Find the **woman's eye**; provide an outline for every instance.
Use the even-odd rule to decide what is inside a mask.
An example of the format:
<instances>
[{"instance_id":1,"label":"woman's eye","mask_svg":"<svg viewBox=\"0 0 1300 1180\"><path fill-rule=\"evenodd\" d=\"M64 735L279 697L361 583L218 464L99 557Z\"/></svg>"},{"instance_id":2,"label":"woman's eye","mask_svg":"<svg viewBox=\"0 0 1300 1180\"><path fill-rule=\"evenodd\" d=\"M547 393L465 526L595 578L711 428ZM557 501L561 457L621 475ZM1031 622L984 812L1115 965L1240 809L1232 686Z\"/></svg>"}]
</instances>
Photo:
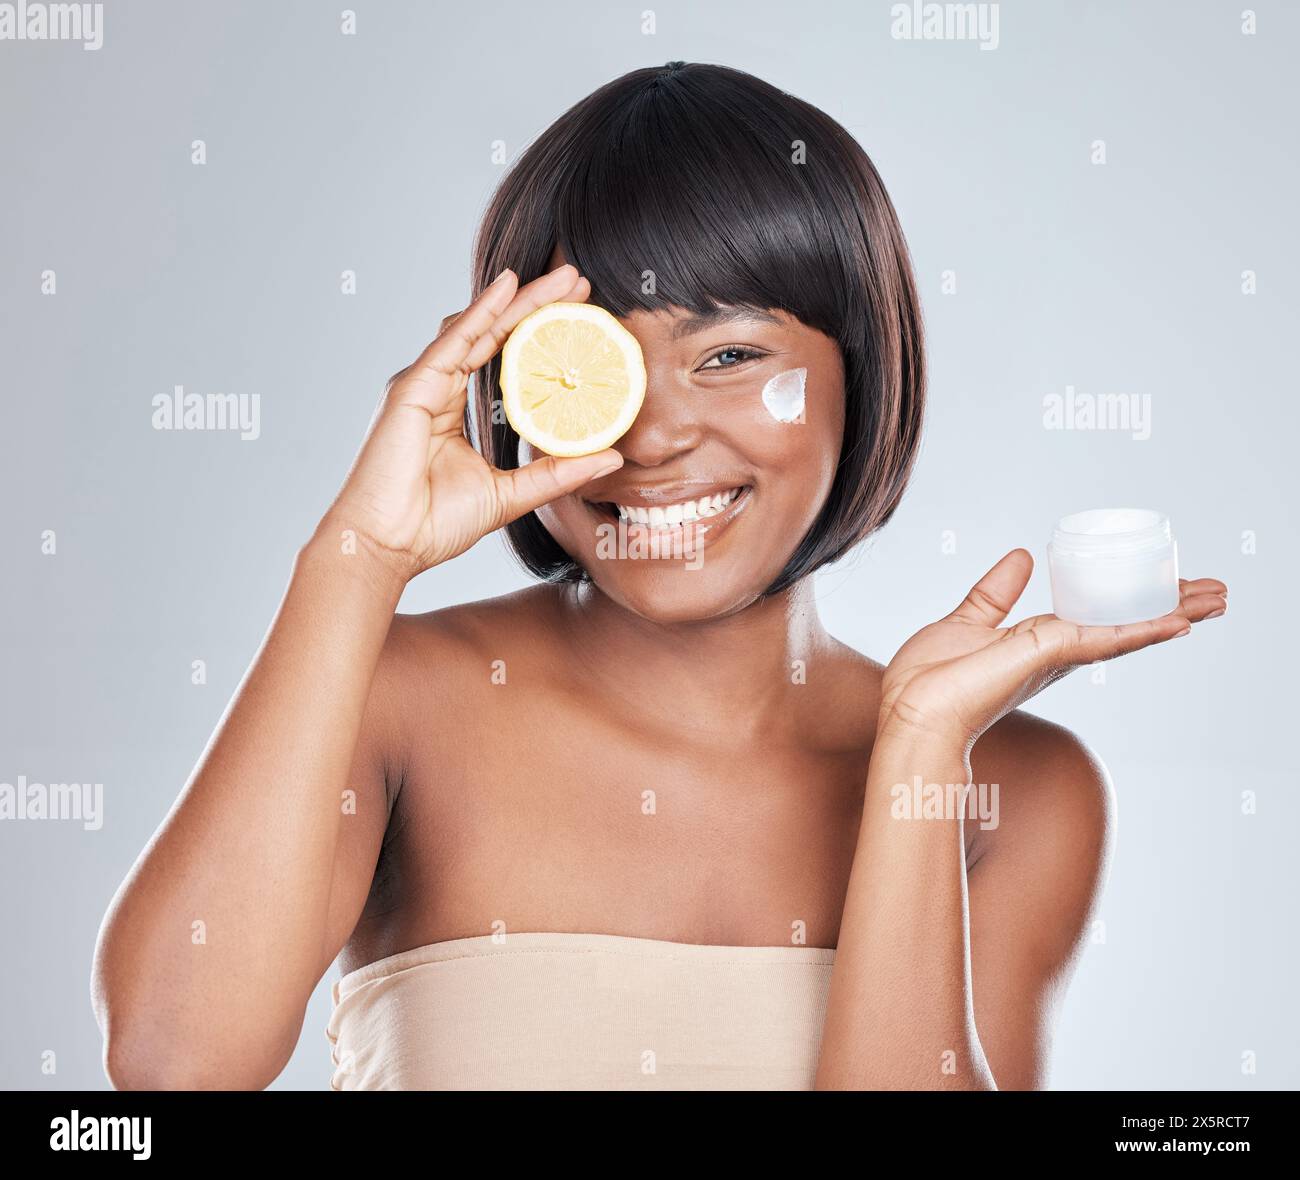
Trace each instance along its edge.
<instances>
[{"instance_id":1,"label":"woman's eye","mask_svg":"<svg viewBox=\"0 0 1300 1180\"><path fill-rule=\"evenodd\" d=\"M755 350L738 347L729 347L714 354L701 368L706 369L714 369L735 367L749 360L757 358L763 354Z\"/></svg>"}]
</instances>

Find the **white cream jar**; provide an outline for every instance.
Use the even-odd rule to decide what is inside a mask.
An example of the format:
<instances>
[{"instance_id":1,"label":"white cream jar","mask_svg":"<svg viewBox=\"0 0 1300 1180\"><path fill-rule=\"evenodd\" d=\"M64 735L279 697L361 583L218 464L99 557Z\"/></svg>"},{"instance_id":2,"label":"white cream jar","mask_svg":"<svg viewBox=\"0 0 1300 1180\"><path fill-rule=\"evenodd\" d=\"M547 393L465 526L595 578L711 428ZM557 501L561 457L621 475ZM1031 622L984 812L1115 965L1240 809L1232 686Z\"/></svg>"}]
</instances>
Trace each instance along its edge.
<instances>
[{"instance_id":1,"label":"white cream jar","mask_svg":"<svg viewBox=\"0 0 1300 1180\"><path fill-rule=\"evenodd\" d=\"M1177 547L1167 515L1148 509L1096 509L1073 514L1060 519L1048 548L1053 611L1060 618L1080 624L1101 626L1120 625L1161 617L1179 605Z\"/></svg>"}]
</instances>

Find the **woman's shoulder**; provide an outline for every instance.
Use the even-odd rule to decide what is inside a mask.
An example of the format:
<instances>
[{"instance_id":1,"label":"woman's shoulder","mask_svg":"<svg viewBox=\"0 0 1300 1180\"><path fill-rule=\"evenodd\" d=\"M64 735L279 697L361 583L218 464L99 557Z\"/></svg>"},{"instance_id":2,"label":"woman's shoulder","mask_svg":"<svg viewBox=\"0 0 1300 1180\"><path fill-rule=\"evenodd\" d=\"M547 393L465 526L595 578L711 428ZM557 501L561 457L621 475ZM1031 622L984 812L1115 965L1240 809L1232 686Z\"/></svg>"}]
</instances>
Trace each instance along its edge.
<instances>
[{"instance_id":1,"label":"woman's shoulder","mask_svg":"<svg viewBox=\"0 0 1300 1180\"><path fill-rule=\"evenodd\" d=\"M453 605L421 613L395 613L386 646L396 655L415 649L424 655L431 646L445 648L450 656L459 651L481 652L504 643L536 642L548 632L545 622L557 604L559 591L555 585L543 583L510 593Z\"/></svg>"},{"instance_id":2,"label":"woman's shoulder","mask_svg":"<svg viewBox=\"0 0 1300 1180\"><path fill-rule=\"evenodd\" d=\"M972 782L997 811L996 822L980 826L982 849L1069 849L1069 855L1093 863L1103 858L1114 821L1115 802L1112 780L1101 758L1084 739L1067 727L1017 709L993 725L977 742L971 753Z\"/></svg>"},{"instance_id":3,"label":"woman's shoulder","mask_svg":"<svg viewBox=\"0 0 1300 1180\"><path fill-rule=\"evenodd\" d=\"M865 783L865 765L873 748L881 695L882 664L836 638L829 638L811 660L792 659L790 674L793 684L806 684L807 702L805 708L806 723L802 729L808 741L822 749L846 753L857 751L864 761L863 778Z\"/></svg>"},{"instance_id":4,"label":"woman's shoulder","mask_svg":"<svg viewBox=\"0 0 1300 1180\"><path fill-rule=\"evenodd\" d=\"M449 606L423 613L395 613L388 632L375 677L399 693L419 689L450 693L480 681L490 683L494 670L515 661L542 659L553 642L553 629L546 624L557 602L558 587L544 583L508 594Z\"/></svg>"},{"instance_id":5,"label":"woman's shoulder","mask_svg":"<svg viewBox=\"0 0 1300 1180\"><path fill-rule=\"evenodd\" d=\"M1053 790L1089 793L1104 788L1109 790L1109 775L1099 756L1081 736L1065 726L1019 709L1009 713L992 726L977 742L972 752L972 768L985 767L995 770L1009 780L1043 794Z\"/></svg>"}]
</instances>

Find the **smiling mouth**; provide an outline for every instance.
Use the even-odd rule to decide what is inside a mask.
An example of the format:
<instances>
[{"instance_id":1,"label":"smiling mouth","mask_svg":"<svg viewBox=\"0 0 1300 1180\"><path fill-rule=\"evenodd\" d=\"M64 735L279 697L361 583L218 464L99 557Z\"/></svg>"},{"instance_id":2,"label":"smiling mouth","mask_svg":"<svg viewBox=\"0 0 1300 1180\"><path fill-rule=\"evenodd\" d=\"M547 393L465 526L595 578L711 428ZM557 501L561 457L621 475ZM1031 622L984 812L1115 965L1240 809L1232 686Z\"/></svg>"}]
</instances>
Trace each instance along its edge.
<instances>
[{"instance_id":1,"label":"smiling mouth","mask_svg":"<svg viewBox=\"0 0 1300 1180\"><path fill-rule=\"evenodd\" d=\"M718 518L732 516L747 499L752 489L749 485L740 485L709 496L669 503L651 505L589 501L591 507L609 519L623 522L628 526L639 526L654 531L681 530L691 525L721 523Z\"/></svg>"}]
</instances>

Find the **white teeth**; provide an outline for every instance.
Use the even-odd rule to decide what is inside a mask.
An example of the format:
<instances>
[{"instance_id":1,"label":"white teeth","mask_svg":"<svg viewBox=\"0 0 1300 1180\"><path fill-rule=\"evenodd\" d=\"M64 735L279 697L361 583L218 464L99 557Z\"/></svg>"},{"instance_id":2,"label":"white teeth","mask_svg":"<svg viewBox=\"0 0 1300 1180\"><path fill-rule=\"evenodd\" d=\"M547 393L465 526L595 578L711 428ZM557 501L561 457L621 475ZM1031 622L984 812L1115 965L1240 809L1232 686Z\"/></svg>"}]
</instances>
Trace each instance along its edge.
<instances>
[{"instance_id":1,"label":"white teeth","mask_svg":"<svg viewBox=\"0 0 1300 1180\"><path fill-rule=\"evenodd\" d=\"M619 518L632 523L643 524L653 527L671 527L713 516L722 512L742 493L743 488L737 487L720 494L663 506L646 507L615 504Z\"/></svg>"}]
</instances>

